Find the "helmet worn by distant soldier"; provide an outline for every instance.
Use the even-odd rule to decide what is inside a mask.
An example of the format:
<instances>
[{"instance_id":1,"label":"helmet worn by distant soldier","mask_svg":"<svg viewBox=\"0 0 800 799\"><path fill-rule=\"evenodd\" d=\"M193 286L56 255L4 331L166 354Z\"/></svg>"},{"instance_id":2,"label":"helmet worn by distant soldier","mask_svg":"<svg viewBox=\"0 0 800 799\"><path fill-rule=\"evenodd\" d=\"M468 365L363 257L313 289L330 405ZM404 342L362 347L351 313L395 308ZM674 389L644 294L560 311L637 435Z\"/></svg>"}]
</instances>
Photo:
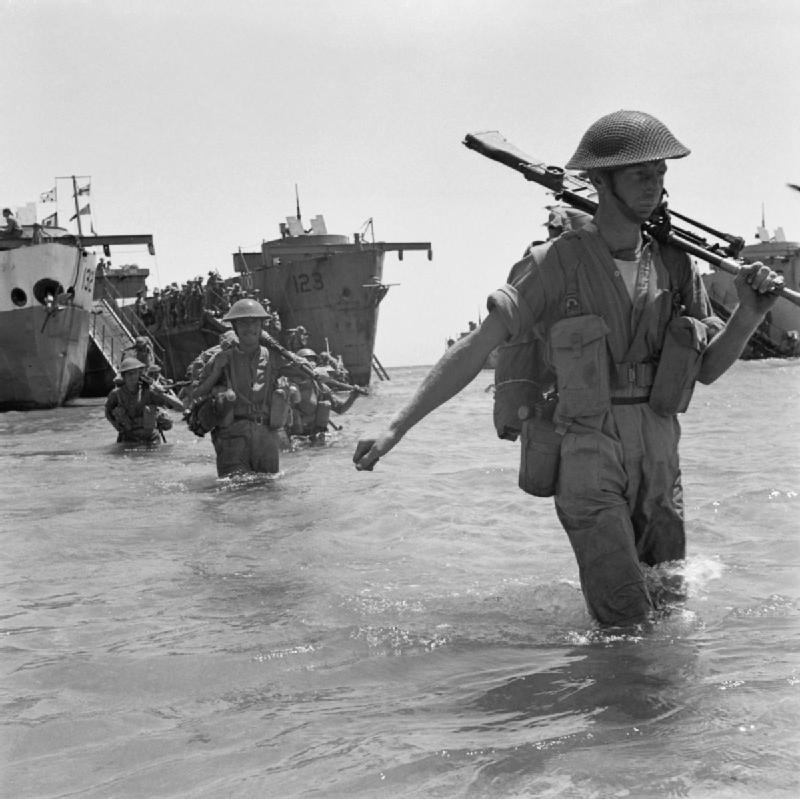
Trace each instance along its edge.
<instances>
[{"instance_id":1,"label":"helmet worn by distant soldier","mask_svg":"<svg viewBox=\"0 0 800 799\"><path fill-rule=\"evenodd\" d=\"M600 118L590 126L583 136L576 151L565 167L572 170L613 169L644 162L686 157L691 151L680 142L675 137L663 123L651 115L638 111L620 110Z\"/></svg>"},{"instance_id":2,"label":"helmet worn by distant soldier","mask_svg":"<svg viewBox=\"0 0 800 799\"><path fill-rule=\"evenodd\" d=\"M549 213L548 220L544 225L549 228L557 228L563 231L577 230L589 223L592 219L591 215L576 209L570 207L553 205L548 207Z\"/></svg>"},{"instance_id":3,"label":"helmet worn by distant soldier","mask_svg":"<svg viewBox=\"0 0 800 799\"><path fill-rule=\"evenodd\" d=\"M136 358L132 357L126 357L121 363L119 369L121 374L139 369L147 369L146 365Z\"/></svg>"},{"instance_id":4,"label":"helmet worn by distant soldier","mask_svg":"<svg viewBox=\"0 0 800 799\"><path fill-rule=\"evenodd\" d=\"M232 321L238 319L251 318L266 319L269 315L264 309L260 302L251 298L246 298L237 301L233 304L228 312L223 318L224 321Z\"/></svg>"},{"instance_id":5,"label":"helmet worn by distant soldier","mask_svg":"<svg viewBox=\"0 0 800 799\"><path fill-rule=\"evenodd\" d=\"M297 351L296 355L300 357L314 359L317 357L315 351L309 348L304 348Z\"/></svg>"}]
</instances>

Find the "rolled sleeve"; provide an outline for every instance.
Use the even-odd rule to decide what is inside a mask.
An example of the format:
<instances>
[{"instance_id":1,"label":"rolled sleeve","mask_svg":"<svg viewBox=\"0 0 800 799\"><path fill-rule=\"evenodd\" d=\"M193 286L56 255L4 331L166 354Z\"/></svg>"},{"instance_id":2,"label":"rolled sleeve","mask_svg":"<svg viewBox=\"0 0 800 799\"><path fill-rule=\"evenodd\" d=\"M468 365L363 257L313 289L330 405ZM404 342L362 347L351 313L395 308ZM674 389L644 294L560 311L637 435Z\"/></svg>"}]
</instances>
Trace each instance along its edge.
<instances>
[{"instance_id":1,"label":"rolled sleeve","mask_svg":"<svg viewBox=\"0 0 800 799\"><path fill-rule=\"evenodd\" d=\"M493 313L500 319L507 330L510 338L517 336L520 328L518 306L518 295L515 288L507 284L489 295L487 299L487 309L489 313Z\"/></svg>"},{"instance_id":2,"label":"rolled sleeve","mask_svg":"<svg viewBox=\"0 0 800 799\"><path fill-rule=\"evenodd\" d=\"M508 331L510 339L514 339L527 332L533 327L535 321L533 313L528 303L515 286L507 284L489 295L487 302L487 308L490 313L494 313L502 322Z\"/></svg>"}]
</instances>

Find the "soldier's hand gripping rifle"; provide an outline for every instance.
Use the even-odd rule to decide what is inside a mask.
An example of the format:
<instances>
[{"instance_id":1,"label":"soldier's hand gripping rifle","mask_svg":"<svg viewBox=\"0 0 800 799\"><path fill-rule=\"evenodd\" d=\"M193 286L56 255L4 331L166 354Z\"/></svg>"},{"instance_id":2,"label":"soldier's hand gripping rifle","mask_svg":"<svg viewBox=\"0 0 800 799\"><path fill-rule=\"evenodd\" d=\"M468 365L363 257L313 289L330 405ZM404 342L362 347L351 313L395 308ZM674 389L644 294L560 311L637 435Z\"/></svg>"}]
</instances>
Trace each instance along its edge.
<instances>
[{"instance_id":1,"label":"soldier's hand gripping rifle","mask_svg":"<svg viewBox=\"0 0 800 799\"><path fill-rule=\"evenodd\" d=\"M590 181L574 173L567 173L563 168L546 165L531 158L510 143L498 131L487 131L466 135L463 143L470 149L520 172L528 180L535 182L553 192L556 199L593 216L598 204L588 196L595 190ZM746 265L738 257L744 244L743 238L720 232L668 209L665 201L641 227L657 241L672 245L720 270L736 275ZM724 241L724 246L718 243L710 244L698 234L672 225L671 215L686 221ZM776 285L772 291L800 307L800 292L788 288L783 285Z\"/></svg>"}]
</instances>

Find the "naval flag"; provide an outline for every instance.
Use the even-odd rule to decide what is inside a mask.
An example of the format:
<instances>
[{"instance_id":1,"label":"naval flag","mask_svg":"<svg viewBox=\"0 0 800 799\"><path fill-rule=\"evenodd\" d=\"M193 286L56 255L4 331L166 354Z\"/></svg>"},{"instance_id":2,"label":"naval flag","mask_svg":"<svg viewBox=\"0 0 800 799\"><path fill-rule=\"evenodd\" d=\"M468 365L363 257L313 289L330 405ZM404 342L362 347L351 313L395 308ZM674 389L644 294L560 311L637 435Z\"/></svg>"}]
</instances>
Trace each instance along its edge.
<instances>
[{"instance_id":1,"label":"naval flag","mask_svg":"<svg viewBox=\"0 0 800 799\"><path fill-rule=\"evenodd\" d=\"M57 198L56 193L56 187L53 187L50 191L45 192L40 195L40 202L44 203L49 202L55 202Z\"/></svg>"},{"instance_id":2,"label":"naval flag","mask_svg":"<svg viewBox=\"0 0 800 799\"><path fill-rule=\"evenodd\" d=\"M80 209L78 213L74 214L69 221L73 221L80 215L86 215L91 214L90 204L88 203Z\"/></svg>"},{"instance_id":3,"label":"naval flag","mask_svg":"<svg viewBox=\"0 0 800 799\"><path fill-rule=\"evenodd\" d=\"M44 218L41 223L43 227L58 227L58 213L56 212Z\"/></svg>"}]
</instances>

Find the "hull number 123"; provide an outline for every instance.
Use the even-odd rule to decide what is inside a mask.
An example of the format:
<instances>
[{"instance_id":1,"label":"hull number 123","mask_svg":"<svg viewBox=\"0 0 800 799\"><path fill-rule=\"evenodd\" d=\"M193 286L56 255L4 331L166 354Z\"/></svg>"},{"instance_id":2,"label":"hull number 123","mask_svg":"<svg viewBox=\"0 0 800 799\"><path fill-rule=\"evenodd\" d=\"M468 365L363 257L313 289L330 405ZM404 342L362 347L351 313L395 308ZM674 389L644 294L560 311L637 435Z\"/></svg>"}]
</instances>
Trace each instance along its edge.
<instances>
[{"instance_id":1,"label":"hull number 123","mask_svg":"<svg viewBox=\"0 0 800 799\"><path fill-rule=\"evenodd\" d=\"M308 293L314 291L322 290L324 286L322 275L317 271L310 273L299 273L292 276L295 293Z\"/></svg>"}]
</instances>

